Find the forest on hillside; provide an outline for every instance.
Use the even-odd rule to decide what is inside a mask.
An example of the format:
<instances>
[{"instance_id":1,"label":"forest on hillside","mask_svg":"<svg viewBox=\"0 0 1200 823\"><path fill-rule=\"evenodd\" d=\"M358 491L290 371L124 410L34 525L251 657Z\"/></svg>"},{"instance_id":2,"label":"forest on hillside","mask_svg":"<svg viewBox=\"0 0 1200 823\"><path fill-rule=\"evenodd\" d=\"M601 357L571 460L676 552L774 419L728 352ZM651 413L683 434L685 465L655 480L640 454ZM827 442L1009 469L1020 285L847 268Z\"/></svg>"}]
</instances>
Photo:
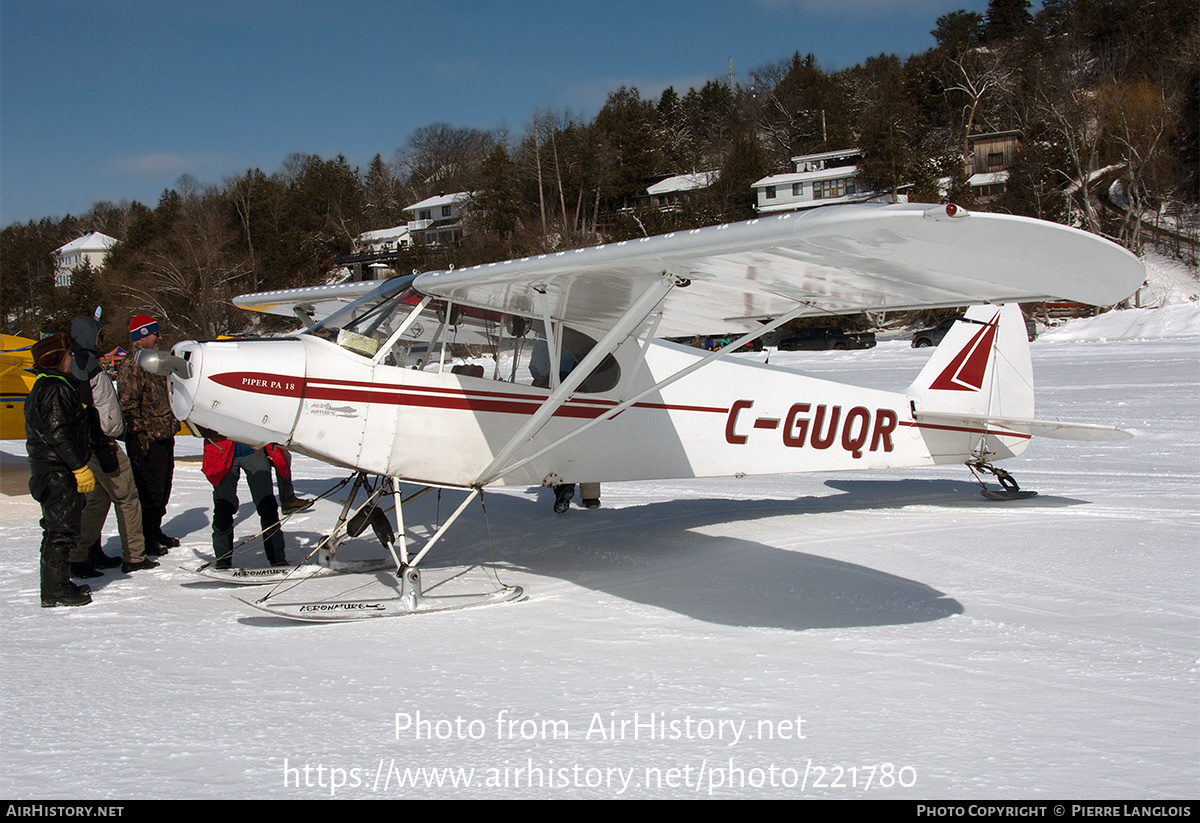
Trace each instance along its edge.
<instances>
[{"instance_id":1,"label":"forest on hillside","mask_svg":"<svg viewBox=\"0 0 1200 823\"><path fill-rule=\"evenodd\" d=\"M753 181L791 169L791 156L856 147L864 151L864 182L880 191L905 191L911 201L973 204L964 169L968 135L1016 129L1023 142L1004 195L987 209L1077 225L1140 251L1148 242L1195 264L1200 156L1200 9L1194 0L1045 0L1035 15L1028 0L991 0L986 15L961 10L938 17L932 27L937 47L905 59L883 54L841 71L827 72L802 52L759 67L739 84L715 79L686 91L669 88L648 100L635 88L617 88L590 121L534 111L521 134L430 124L416 129L387 157L379 153L363 171L339 156L291 155L273 173L254 168L212 184L185 175L154 204L99 202L84 214L12 224L0 233L0 298L5 332L28 335L64 328L71 317L104 305L109 340L125 339L121 318L149 313L165 322L169 341L242 332L252 320L230 303L237 294L321 283L360 233L404 223L402 208L439 192L472 192L467 231L455 246L416 247L401 257L401 272L463 266L754 217ZM719 171L718 182L677 212L623 208L655 178L695 171ZM76 271L70 289L54 288L54 249L91 230L117 238L101 276L87 267Z\"/></svg>"}]
</instances>

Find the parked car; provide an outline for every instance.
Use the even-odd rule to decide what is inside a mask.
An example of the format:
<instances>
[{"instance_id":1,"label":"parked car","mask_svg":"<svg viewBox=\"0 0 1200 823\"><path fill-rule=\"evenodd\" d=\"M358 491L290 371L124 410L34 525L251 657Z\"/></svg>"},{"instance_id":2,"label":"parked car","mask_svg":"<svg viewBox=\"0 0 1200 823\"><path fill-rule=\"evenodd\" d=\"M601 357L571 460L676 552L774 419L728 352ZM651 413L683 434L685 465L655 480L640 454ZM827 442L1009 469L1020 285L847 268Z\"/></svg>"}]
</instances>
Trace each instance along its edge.
<instances>
[{"instance_id":1,"label":"parked car","mask_svg":"<svg viewBox=\"0 0 1200 823\"><path fill-rule=\"evenodd\" d=\"M780 351L865 349L874 347L876 343L875 333L869 332L849 332L833 327L814 327L799 331L796 335L782 339L777 346Z\"/></svg>"},{"instance_id":2,"label":"parked car","mask_svg":"<svg viewBox=\"0 0 1200 823\"><path fill-rule=\"evenodd\" d=\"M955 322L960 319L961 315L947 318L935 326L919 330L913 333L911 346L915 348L929 347L938 345ZM1033 320L1025 318L1028 339L1032 341L1036 339L1037 333L1036 324Z\"/></svg>"},{"instance_id":3,"label":"parked car","mask_svg":"<svg viewBox=\"0 0 1200 823\"><path fill-rule=\"evenodd\" d=\"M918 348L931 347L939 344L951 327L959 319L958 315L944 320L935 326L919 330L912 335L911 347Z\"/></svg>"}]
</instances>

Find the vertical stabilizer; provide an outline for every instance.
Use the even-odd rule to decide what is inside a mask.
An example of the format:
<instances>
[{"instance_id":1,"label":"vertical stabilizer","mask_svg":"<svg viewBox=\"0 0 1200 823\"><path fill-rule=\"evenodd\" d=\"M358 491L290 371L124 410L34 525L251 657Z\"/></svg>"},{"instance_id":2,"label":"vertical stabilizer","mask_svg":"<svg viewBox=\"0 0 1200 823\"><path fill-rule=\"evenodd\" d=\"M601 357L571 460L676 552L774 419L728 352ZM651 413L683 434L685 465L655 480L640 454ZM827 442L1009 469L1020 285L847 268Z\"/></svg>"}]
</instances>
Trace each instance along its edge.
<instances>
[{"instance_id":1,"label":"vertical stabilizer","mask_svg":"<svg viewBox=\"0 0 1200 823\"><path fill-rule=\"evenodd\" d=\"M1018 304L972 306L950 329L908 391L917 413L935 413L987 418L1032 418L1034 414L1034 392L1030 351L1024 318ZM984 450L998 455L1023 451L1026 438L1017 442L1005 437L1003 445L990 436ZM937 427L943 435L936 439L951 440L955 431L978 438L980 431L969 432L949 426ZM946 442L945 449L952 451L962 447ZM935 433L932 426L927 433L927 439Z\"/></svg>"},{"instance_id":2,"label":"vertical stabilizer","mask_svg":"<svg viewBox=\"0 0 1200 823\"><path fill-rule=\"evenodd\" d=\"M919 410L976 414L998 417L1032 417L1034 413L1034 394L1031 359L1026 327L1019 305L1007 304L1002 306L984 305L970 307L964 317L954 324L908 391L916 396Z\"/></svg>"}]
</instances>

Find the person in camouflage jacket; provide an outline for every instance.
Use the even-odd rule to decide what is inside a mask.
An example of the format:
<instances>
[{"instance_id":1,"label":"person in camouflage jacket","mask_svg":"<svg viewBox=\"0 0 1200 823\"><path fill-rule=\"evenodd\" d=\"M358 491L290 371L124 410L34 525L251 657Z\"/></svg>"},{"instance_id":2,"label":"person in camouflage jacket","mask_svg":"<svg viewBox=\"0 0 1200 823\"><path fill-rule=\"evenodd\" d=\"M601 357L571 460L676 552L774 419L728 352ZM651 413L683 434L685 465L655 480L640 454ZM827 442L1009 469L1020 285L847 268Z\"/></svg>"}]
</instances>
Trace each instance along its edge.
<instances>
[{"instance_id":1,"label":"person in camouflage jacket","mask_svg":"<svg viewBox=\"0 0 1200 823\"><path fill-rule=\"evenodd\" d=\"M166 378L150 374L135 364L135 356L138 351L148 348L158 348L162 338L159 325L151 316L137 315L130 323L132 349L119 366L117 379L120 407L126 423L125 441L142 507L142 521L146 555L165 555L168 549L179 545L178 539L163 534L162 527L172 487L174 462L174 438L179 425L171 411Z\"/></svg>"}]
</instances>

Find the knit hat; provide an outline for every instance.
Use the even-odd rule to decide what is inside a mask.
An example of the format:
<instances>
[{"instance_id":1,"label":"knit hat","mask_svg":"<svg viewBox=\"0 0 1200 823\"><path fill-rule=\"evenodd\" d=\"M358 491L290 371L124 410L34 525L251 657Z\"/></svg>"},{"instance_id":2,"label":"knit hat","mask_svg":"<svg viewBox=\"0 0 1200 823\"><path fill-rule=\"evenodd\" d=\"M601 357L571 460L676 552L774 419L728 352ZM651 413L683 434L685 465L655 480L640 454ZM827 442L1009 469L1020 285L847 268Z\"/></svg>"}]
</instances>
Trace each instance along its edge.
<instances>
[{"instance_id":1,"label":"knit hat","mask_svg":"<svg viewBox=\"0 0 1200 823\"><path fill-rule=\"evenodd\" d=\"M152 334L159 333L160 328L158 322L153 318L147 315L137 315L131 320L129 328L131 340L136 341L140 340Z\"/></svg>"},{"instance_id":2,"label":"knit hat","mask_svg":"<svg viewBox=\"0 0 1200 823\"><path fill-rule=\"evenodd\" d=\"M31 354L37 367L44 370L55 369L59 366L64 353L70 349L70 341L68 335L61 332L41 339L31 347Z\"/></svg>"}]
</instances>

